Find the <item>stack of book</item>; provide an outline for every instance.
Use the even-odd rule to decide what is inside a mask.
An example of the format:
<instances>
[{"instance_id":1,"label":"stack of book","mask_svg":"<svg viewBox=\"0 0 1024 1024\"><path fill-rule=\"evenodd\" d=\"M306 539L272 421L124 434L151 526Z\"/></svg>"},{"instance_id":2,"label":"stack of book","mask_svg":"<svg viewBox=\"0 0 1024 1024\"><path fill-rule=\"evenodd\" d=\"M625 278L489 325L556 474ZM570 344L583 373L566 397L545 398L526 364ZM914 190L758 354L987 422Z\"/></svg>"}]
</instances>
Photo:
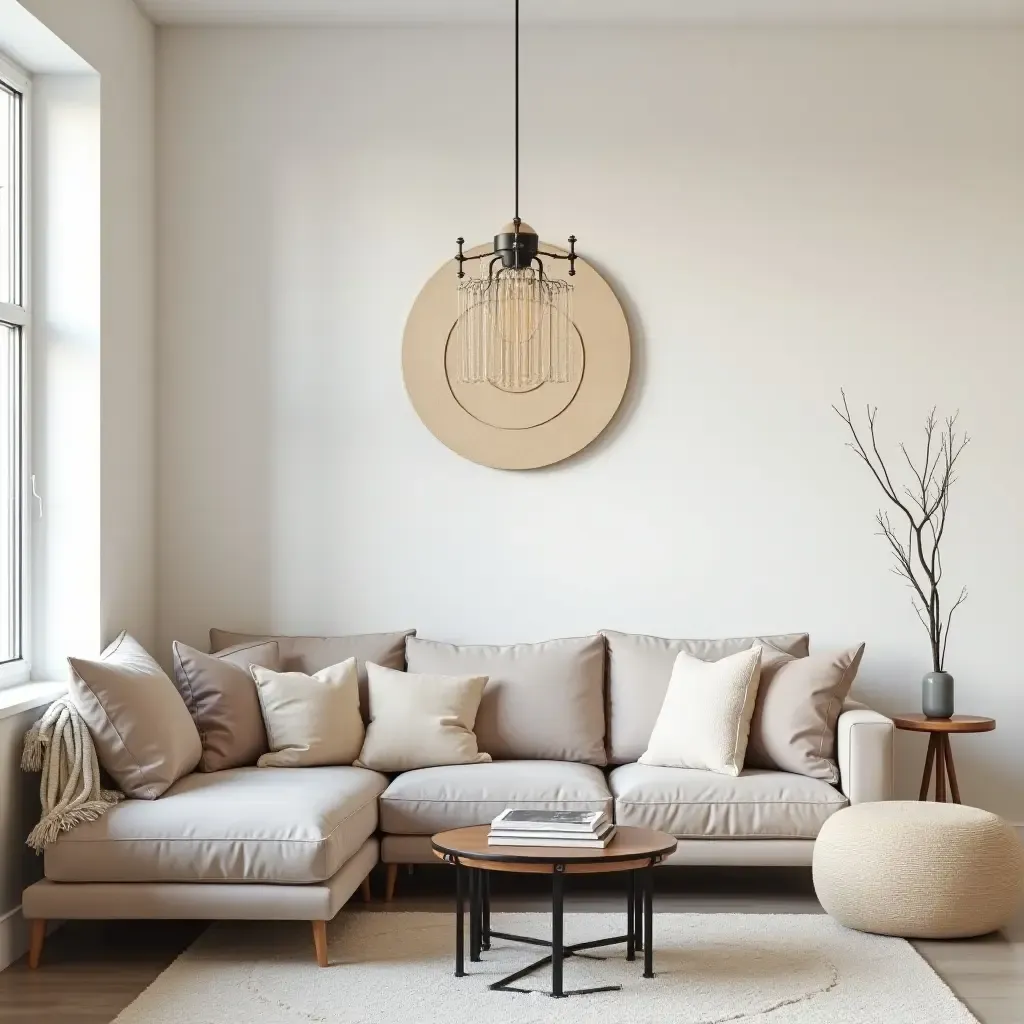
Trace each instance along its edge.
<instances>
[{"instance_id":1,"label":"stack of book","mask_svg":"<svg viewBox=\"0 0 1024 1024\"><path fill-rule=\"evenodd\" d=\"M528 810L506 809L492 821L488 837L488 845L502 846L554 847L603 849L608 846L615 834L615 829L606 812Z\"/></svg>"}]
</instances>

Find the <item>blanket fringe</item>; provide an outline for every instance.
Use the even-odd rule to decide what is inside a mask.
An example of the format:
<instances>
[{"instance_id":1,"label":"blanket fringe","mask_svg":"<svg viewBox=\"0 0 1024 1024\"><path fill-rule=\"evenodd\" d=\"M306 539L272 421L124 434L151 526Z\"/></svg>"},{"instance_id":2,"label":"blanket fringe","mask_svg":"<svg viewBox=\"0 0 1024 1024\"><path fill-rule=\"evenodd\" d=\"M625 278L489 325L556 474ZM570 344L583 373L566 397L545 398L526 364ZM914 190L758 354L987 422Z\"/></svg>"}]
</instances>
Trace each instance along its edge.
<instances>
[{"instance_id":1,"label":"blanket fringe","mask_svg":"<svg viewBox=\"0 0 1024 1024\"><path fill-rule=\"evenodd\" d=\"M100 768L91 735L83 719L69 698L63 697L52 703L25 735L21 763L25 772L41 772L40 797L42 808L41 819L28 836L26 844L39 854L64 833L85 822L95 821L125 797L120 792L102 789L100 785Z\"/></svg>"},{"instance_id":2,"label":"blanket fringe","mask_svg":"<svg viewBox=\"0 0 1024 1024\"><path fill-rule=\"evenodd\" d=\"M25 735L21 763L21 770L25 772L38 772L42 770L44 748L45 744L41 737L38 720Z\"/></svg>"},{"instance_id":3,"label":"blanket fringe","mask_svg":"<svg viewBox=\"0 0 1024 1024\"><path fill-rule=\"evenodd\" d=\"M117 797L113 799L91 801L72 809L57 811L43 817L30 833L26 841L27 845L38 853L42 853L46 847L56 841L62 833L67 832L81 823L94 821L101 817L112 805L124 799L123 794L106 791L104 795Z\"/></svg>"}]
</instances>

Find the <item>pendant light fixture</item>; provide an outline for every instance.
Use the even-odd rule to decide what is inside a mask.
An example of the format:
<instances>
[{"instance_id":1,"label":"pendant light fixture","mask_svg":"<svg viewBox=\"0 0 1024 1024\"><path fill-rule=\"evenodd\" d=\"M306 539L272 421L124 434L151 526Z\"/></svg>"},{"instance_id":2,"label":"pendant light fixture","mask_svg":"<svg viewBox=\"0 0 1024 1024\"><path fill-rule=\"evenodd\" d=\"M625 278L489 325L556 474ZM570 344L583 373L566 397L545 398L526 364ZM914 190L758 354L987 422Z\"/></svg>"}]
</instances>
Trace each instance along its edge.
<instances>
[{"instance_id":1,"label":"pendant light fixture","mask_svg":"<svg viewBox=\"0 0 1024 1024\"><path fill-rule=\"evenodd\" d=\"M575 276L575 235L570 235L568 253L541 252L538 234L519 216L519 0L515 0L515 53L514 70L515 106L515 212L513 220L494 236L493 249L473 256L463 254L464 238L457 238L459 314L454 339L458 346L457 377L462 384L487 383L506 392L532 391L544 384L575 383L582 369L577 363L572 314L572 283L561 278L550 278L543 260L568 260L568 277ZM487 266L475 277L465 271L465 263L487 259Z\"/></svg>"}]
</instances>

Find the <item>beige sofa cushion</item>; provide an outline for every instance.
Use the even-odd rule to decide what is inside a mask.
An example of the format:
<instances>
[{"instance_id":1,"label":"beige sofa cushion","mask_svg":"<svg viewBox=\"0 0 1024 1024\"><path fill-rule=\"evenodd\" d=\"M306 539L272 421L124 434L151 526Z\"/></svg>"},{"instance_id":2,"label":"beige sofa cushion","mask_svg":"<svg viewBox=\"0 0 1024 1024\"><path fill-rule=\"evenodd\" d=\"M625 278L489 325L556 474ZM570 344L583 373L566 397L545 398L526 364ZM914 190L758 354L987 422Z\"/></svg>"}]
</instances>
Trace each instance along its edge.
<instances>
[{"instance_id":1,"label":"beige sofa cushion","mask_svg":"<svg viewBox=\"0 0 1024 1024\"><path fill-rule=\"evenodd\" d=\"M714 662L703 661L684 652L677 655L668 689L647 749L640 759L642 764L697 769L737 776L742 769L759 678L762 647L756 646Z\"/></svg>"},{"instance_id":2,"label":"beige sofa cushion","mask_svg":"<svg viewBox=\"0 0 1024 1024\"><path fill-rule=\"evenodd\" d=\"M214 656L205 654L179 642L173 643L173 665L174 681L198 729L204 752L197 767L199 771L209 772L253 765L267 749L267 738L254 682L248 669L253 664L276 670L280 661L277 642L251 642L228 649Z\"/></svg>"},{"instance_id":3,"label":"beige sofa cushion","mask_svg":"<svg viewBox=\"0 0 1024 1024\"><path fill-rule=\"evenodd\" d=\"M760 683L751 724L746 764L750 767L788 771L833 783L839 782L836 745L836 725L862 660L864 649L862 645L837 653L809 655L798 659L765 646Z\"/></svg>"},{"instance_id":4,"label":"beige sofa cushion","mask_svg":"<svg viewBox=\"0 0 1024 1024\"><path fill-rule=\"evenodd\" d=\"M219 652L226 648L258 640L273 640L278 643L280 654L279 671L298 671L310 676L329 666L341 663L351 657L357 658L361 710L365 721L368 717L367 679L365 664L370 662L398 670L404 669L406 638L415 635L415 630L331 637L307 636L273 636L238 633L217 629L210 629L211 652Z\"/></svg>"},{"instance_id":5,"label":"beige sofa cushion","mask_svg":"<svg viewBox=\"0 0 1024 1024\"><path fill-rule=\"evenodd\" d=\"M90 730L100 763L125 795L146 801L159 797L171 784L195 768L203 753L198 729L174 684L144 648L124 631L103 652L99 660L68 658L71 669L69 695Z\"/></svg>"},{"instance_id":6,"label":"beige sofa cushion","mask_svg":"<svg viewBox=\"0 0 1024 1024\"><path fill-rule=\"evenodd\" d=\"M597 765L606 764L604 741L604 639L598 636L505 646L458 646L410 637L407 644L408 671L456 675L486 675L489 679L477 716L476 731L480 748L496 759L544 759L574 761Z\"/></svg>"},{"instance_id":7,"label":"beige sofa cushion","mask_svg":"<svg viewBox=\"0 0 1024 1024\"><path fill-rule=\"evenodd\" d=\"M716 661L765 642L795 657L805 657L808 652L809 637L806 633L712 640L671 639L605 630L603 634L608 644L608 758L613 765L637 761L646 749L665 696L676 657L682 651L704 661Z\"/></svg>"},{"instance_id":8,"label":"beige sofa cushion","mask_svg":"<svg viewBox=\"0 0 1024 1024\"><path fill-rule=\"evenodd\" d=\"M395 671L368 662L370 720L356 764L383 772L397 772L429 767L487 762L491 755L480 752L473 728L486 680L485 676L450 676Z\"/></svg>"},{"instance_id":9,"label":"beige sofa cushion","mask_svg":"<svg viewBox=\"0 0 1024 1024\"><path fill-rule=\"evenodd\" d=\"M364 737L364 728L359 707L358 679L355 658L350 658L340 664L327 667L312 675L296 672L279 672L253 665L251 669L265 726L269 751L259 758L258 767L350 766L358 756Z\"/></svg>"},{"instance_id":10,"label":"beige sofa cushion","mask_svg":"<svg viewBox=\"0 0 1024 1024\"><path fill-rule=\"evenodd\" d=\"M404 773L393 780L381 798L380 807L382 832L401 835L429 835L448 829L487 823L508 807L562 810L611 811L611 797L602 772L593 766L568 762L531 760L498 762L424 769Z\"/></svg>"},{"instance_id":11,"label":"beige sofa cushion","mask_svg":"<svg viewBox=\"0 0 1024 1024\"><path fill-rule=\"evenodd\" d=\"M613 769L608 782L615 799L616 823L665 831L678 838L759 838L814 839L825 820L849 802L838 790L822 781L788 773L750 770L734 777L699 770L630 764Z\"/></svg>"},{"instance_id":12,"label":"beige sofa cushion","mask_svg":"<svg viewBox=\"0 0 1024 1024\"><path fill-rule=\"evenodd\" d=\"M321 882L331 877L375 831L378 819L377 799L388 783L383 776L354 767L283 769L251 768L186 776L156 801L129 800L113 807L99 820L78 825L45 851L45 877L55 881L132 882L235 882L302 884Z\"/></svg>"}]
</instances>

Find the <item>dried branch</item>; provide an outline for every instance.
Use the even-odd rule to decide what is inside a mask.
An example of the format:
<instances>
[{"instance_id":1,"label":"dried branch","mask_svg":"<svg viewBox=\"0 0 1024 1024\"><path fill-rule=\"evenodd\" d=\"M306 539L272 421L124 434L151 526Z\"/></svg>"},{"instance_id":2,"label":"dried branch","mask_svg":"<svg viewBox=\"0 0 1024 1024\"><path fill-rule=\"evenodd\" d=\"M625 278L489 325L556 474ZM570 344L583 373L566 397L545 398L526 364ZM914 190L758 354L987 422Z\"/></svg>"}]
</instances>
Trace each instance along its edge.
<instances>
[{"instance_id":1,"label":"dried branch","mask_svg":"<svg viewBox=\"0 0 1024 1024\"><path fill-rule=\"evenodd\" d=\"M940 654L939 671L943 671L943 667L945 663L946 644L948 643L949 629L953 614L956 610L966 599L968 595L967 587L963 587L956 601L951 608L948 615Z\"/></svg>"},{"instance_id":2,"label":"dried branch","mask_svg":"<svg viewBox=\"0 0 1024 1024\"><path fill-rule=\"evenodd\" d=\"M956 464L971 439L966 433L957 434L958 413L946 418L940 429L934 406L926 416L924 455L919 467L902 442L899 447L913 478L911 484L897 487L880 451L876 431L877 407L866 405L867 443L862 440L851 414L845 392L841 390L842 408L832 407L849 429L853 439L846 444L867 466L890 503L901 511L907 522L907 543L900 539L887 512L879 511L876 517L880 533L887 541L895 558L892 572L904 580L917 596L911 602L916 614L928 633L934 670L942 671L951 618L968 595L965 587L943 620L940 586L943 570L940 546L946 528L951 486L956 480Z\"/></svg>"}]
</instances>

